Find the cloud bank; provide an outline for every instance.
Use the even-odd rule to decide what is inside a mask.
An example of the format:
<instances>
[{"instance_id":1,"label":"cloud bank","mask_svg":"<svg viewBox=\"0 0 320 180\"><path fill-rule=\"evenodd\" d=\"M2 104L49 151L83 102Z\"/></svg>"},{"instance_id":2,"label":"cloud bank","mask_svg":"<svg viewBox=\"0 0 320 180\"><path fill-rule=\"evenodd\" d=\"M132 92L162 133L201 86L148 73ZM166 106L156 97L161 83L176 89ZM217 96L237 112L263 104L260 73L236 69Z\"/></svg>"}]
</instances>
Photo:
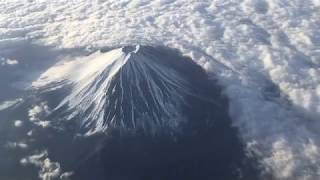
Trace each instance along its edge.
<instances>
[{"instance_id":1,"label":"cloud bank","mask_svg":"<svg viewBox=\"0 0 320 180\"><path fill-rule=\"evenodd\" d=\"M276 179L320 179L320 136L319 132L320 102L320 4L320 0L245 0L241 1L227 0L206 1L186 0L173 1L169 0L140 1L120 0L69 1L65 0L43 1L45 0L23 1L0 1L0 51L7 51L28 41L46 46L51 46L57 49L76 48L98 49L104 47L116 47L127 44L134 44L163 45L178 49L185 55L189 56L193 59L210 73L215 73L220 81L226 88L226 93L231 101L230 113L233 118L233 124L239 128L241 137L247 143L248 149L261 157L266 169L272 173ZM0 110L9 106L7 102L0 105ZM28 114L32 118L36 108Z\"/></svg>"}]
</instances>

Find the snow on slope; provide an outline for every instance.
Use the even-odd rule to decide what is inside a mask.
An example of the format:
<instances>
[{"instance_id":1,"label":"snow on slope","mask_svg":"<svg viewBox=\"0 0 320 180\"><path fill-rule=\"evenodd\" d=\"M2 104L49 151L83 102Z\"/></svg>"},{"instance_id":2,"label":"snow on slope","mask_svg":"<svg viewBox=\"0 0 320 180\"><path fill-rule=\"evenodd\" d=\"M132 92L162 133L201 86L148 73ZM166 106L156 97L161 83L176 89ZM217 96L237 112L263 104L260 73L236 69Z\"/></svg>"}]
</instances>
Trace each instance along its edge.
<instances>
[{"instance_id":1,"label":"snow on slope","mask_svg":"<svg viewBox=\"0 0 320 180\"><path fill-rule=\"evenodd\" d=\"M49 69L40 76L40 78L32 83L32 87L43 92L51 92L61 88L67 91L71 88L71 91L59 104L54 111L58 111L62 114L69 114L64 119L70 120L75 119L80 116L82 120L81 127L89 135L96 132L118 129L125 131L142 131L153 134L160 131L165 132L176 132L180 130L179 126L181 122L185 122L187 118L186 112L191 109L186 110L186 106L195 105L195 100L209 102L212 97L207 97L207 94L200 94L203 90L199 87L193 87L193 82L195 86L200 86L199 83L194 83L195 76L191 79L183 76L186 74L193 74L194 76L205 75L205 72L198 73L192 72L199 68L196 64L180 63L188 61L179 56L174 56L165 50L136 45L138 46L129 46L109 51L105 53L97 52L84 58L79 58L75 60L67 60L60 62ZM201 121L199 117L196 121ZM214 100L219 102L218 98ZM192 104L189 103L193 99Z\"/></svg>"},{"instance_id":2,"label":"snow on slope","mask_svg":"<svg viewBox=\"0 0 320 180\"><path fill-rule=\"evenodd\" d=\"M39 0L20 1L16 0L8 1L0 0L0 52L13 49L21 44L28 42L36 43L45 46L52 46L59 49L85 47L96 49L103 47L112 47L130 44L149 44L163 45L179 49L182 53L191 57L209 72L215 72L226 88L226 92L231 100L231 113L235 126L239 127L242 137L247 143L249 148L263 158L263 163L274 175L278 179L320 179L320 125L319 121L320 111L320 0L216 0L212 1L182 0L173 1L169 0L140 1L136 0L80 0L76 1L58 0L49 1Z\"/></svg>"}]
</instances>

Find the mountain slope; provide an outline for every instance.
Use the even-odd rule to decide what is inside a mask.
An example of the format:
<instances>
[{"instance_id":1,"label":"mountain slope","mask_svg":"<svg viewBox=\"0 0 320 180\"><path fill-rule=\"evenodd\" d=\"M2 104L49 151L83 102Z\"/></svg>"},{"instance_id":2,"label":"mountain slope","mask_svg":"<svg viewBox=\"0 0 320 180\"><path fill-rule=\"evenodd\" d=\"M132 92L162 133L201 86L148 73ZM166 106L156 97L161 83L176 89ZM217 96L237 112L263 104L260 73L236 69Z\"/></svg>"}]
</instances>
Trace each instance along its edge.
<instances>
[{"instance_id":1,"label":"mountain slope","mask_svg":"<svg viewBox=\"0 0 320 180\"><path fill-rule=\"evenodd\" d=\"M76 121L81 121L81 128L90 134L95 132L108 131L108 129L134 132L138 131L147 132L153 134L159 132L176 132L180 131L187 126L188 122L192 121L203 123L209 120L209 113L208 109L220 109L225 108L226 101L220 94L220 90L218 86L210 82L205 72L197 65L187 58L183 57L176 52L160 47L138 46L129 46L117 49L104 53L96 53L82 59L60 63L46 71L32 86L36 89L41 89L45 92L56 91L62 88L67 88L71 89L67 95L65 95L55 109L58 114L63 114L63 118L69 120L76 119Z\"/></svg>"}]
</instances>

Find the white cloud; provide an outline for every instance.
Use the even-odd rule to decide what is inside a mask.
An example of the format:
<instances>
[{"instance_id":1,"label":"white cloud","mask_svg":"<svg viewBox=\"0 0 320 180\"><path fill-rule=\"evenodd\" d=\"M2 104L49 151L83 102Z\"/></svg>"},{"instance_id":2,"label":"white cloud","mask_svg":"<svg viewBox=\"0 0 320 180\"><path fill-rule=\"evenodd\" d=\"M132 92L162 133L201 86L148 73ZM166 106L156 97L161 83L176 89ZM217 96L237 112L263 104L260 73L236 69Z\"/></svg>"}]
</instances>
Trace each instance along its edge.
<instances>
[{"instance_id":1,"label":"white cloud","mask_svg":"<svg viewBox=\"0 0 320 180\"><path fill-rule=\"evenodd\" d=\"M17 127L21 127L23 124L24 123L20 120L15 120L14 122L14 126Z\"/></svg>"},{"instance_id":2,"label":"white cloud","mask_svg":"<svg viewBox=\"0 0 320 180\"><path fill-rule=\"evenodd\" d=\"M21 148L19 149L24 149L28 148L28 144L27 144L23 142L9 142L4 146L11 149Z\"/></svg>"},{"instance_id":3,"label":"white cloud","mask_svg":"<svg viewBox=\"0 0 320 180\"><path fill-rule=\"evenodd\" d=\"M50 112L49 108L46 102L43 102L38 105L36 105L29 109L28 113L30 121L39 126L46 128L50 126L50 121L44 120L46 117Z\"/></svg>"},{"instance_id":4,"label":"white cloud","mask_svg":"<svg viewBox=\"0 0 320 180\"><path fill-rule=\"evenodd\" d=\"M33 131L31 130L27 132L28 137L29 136L32 136L33 135Z\"/></svg>"},{"instance_id":5,"label":"white cloud","mask_svg":"<svg viewBox=\"0 0 320 180\"><path fill-rule=\"evenodd\" d=\"M13 59L0 58L0 65L3 66L13 66L19 64L19 62L17 60Z\"/></svg>"},{"instance_id":6,"label":"white cloud","mask_svg":"<svg viewBox=\"0 0 320 180\"><path fill-rule=\"evenodd\" d=\"M23 101L23 99L21 98L17 98L17 99L5 101L4 102L0 102L0 111L2 111L14 106L17 105Z\"/></svg>"},{"instance_id":7,"label":"white cloud","mask_svg":"<svg viewBox=\"0 0 320 180\"><path fill-rule=\"evenodd\" d=\"M72 172L62 172L60 164L58 162L54 162L49 159L48 156L48 152L46 151L40 152L42 153L32 155L28 157L24 158L20 160L20 163L25 166L30 164L40 168L39 173L39 178L43 180L49 180L60 179L64 180L69 179L69 178L72 174Z\"/></svg>"},{"instance_id":8,"label":"white cloud","mask_svg":"<svg viewBox=\"0 0 320 180\"><path fill-rule=\"evenodd\" d=\"M63 180L68 180L73 174L73 172L66 172L64 173L63 173L60 175L60 179Z\"/></svg>"}]
</instances>

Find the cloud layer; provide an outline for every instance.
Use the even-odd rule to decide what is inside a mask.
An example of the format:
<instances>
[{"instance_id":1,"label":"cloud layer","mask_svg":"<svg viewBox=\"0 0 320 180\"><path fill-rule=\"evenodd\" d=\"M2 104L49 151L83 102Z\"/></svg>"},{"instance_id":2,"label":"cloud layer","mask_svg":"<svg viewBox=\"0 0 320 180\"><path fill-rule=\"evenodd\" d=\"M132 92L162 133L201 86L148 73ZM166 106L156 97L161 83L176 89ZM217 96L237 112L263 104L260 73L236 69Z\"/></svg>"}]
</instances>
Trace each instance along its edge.
<instances>
[{"instance_id":1,"label":"cloud layer","mask_svg":"<svg viewBox=\"0 0 320 180\"><path fill-rule=\"evenodd\" d=\"M38 44L52 46L57 49L78 48L98 49L102 47L113 47L128 44L152 44L163 45L179 49L184 55L188 55L209 72L214 72L222 84L226 86L226 91L231 101L231 107L230 111L235 125L240 129L241 135L251 151L261 156L263 164L272 172L277 179L318 179L320 175L320 134L318 130L320 126L319 120L320 114L320 35L320 0L281 0L245 0L241 1L229 0L204 1L188 0L173 1L169 0L140 1L120 0L69 1L63 0L46 1L42 0L22 1L15 1L0 1L0 51L7 51L28 41ZM9 102L1 103L2 110L7 106ZM17 59L17 63L23 60Z\"/></svg>"}]
</instances>

